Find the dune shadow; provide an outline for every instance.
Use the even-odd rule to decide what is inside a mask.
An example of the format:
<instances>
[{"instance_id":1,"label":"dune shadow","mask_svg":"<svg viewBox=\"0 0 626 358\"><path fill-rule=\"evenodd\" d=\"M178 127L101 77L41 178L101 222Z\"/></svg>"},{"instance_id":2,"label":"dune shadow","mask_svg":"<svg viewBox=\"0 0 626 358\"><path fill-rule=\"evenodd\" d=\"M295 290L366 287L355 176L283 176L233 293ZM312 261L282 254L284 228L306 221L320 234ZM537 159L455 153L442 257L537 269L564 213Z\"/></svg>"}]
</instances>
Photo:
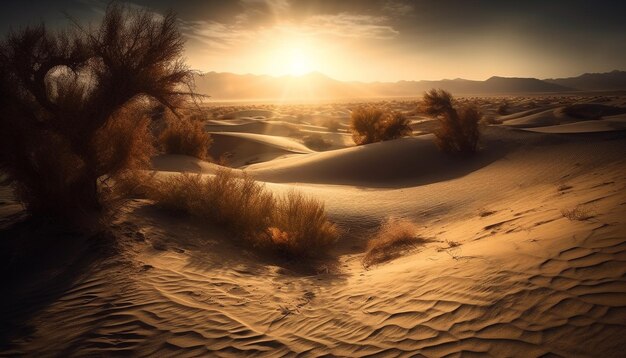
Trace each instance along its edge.
<instances>
[{"instance_id":1,"label":"dune shadow","mask_svg":"<svg viewBox=\"0 0 626 358\"><path fill-rule=\"evenodd\" d=\"M507 132L507 128L488 128L484 133L481 150L473 156L463 156L447 155L439 150L433 140L433 135L426 135L370 144L309 155L304 157L269 163L249 168L254 177L262 181L281 183L291 182L317 184L348 185L364 189L393 189L419 186L461 177L488 165L504 157L520 144L520 140L510 140L511 134L501 138L500 133Z\"/></svg>"},{"instance_id":2,"label":"dune shadow","mask_svg":"<svg viewBox=\"0 0 626 358\"><path fill-rule=\"evenodd\" d=\"M34 326L29 323L33 317L60 298L79 282L88 276L98 264L115 253L111 234L105 231L92 234L86 234L26 219L8 226L0 231L0 279L3 283L4 294L0 296L0 350L12 349L15 340L27 337L34 333Z\"/></svg>"}]
</instances>

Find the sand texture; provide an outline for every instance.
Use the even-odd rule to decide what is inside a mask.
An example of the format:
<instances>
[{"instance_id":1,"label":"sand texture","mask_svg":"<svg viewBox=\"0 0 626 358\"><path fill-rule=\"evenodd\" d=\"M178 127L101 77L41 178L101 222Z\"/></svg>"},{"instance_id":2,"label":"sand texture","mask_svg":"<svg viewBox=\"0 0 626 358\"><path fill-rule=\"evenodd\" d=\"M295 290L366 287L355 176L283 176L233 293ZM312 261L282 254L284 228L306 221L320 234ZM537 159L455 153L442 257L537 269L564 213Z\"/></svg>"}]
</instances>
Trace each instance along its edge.
<instances>
[{"instance_id":1,"label":"sand texture","mask_svg":"<svg viewBox=\"0 0 626 358\"><path fill-rule=\"evenodd\" d=\"M234 108L205 122L214 139L211 157L224 157L227 165L245 171L279 194L295 188L324 201L330 218L342 228L342 238L328 256L308 263L278 260L258 255L253 248L232 240L228 232L184 215L174 215L139 197L122 206L112 220L112 234L85 238L62 232L38 241L38 246L18 246L25 258L15 262L15 243L30 229L9 225L20 213L8 190L1 190L2 258L5 287L0 304L0 356L143 356L147 357L318 356L416 356L621 357L626 349L626 120L619 112L626 102L625 98L552 97L508 98L508 114L495 113L503 98L477 99L484 112L503 123L484 126L480 153L471 159L453 158L439 151L433 141L433 120L410 112L414 102L388 102L383 105L408 113L418 136L354 147L346 130L352 104ZM388 217L405 218L417 224L428 242L395 260L366 268L362 264L366 242ZM160 155L152 161L157 176L181 172L213 174L219 165L184 156ZM307 147L302 137L308 133L316 133L333 144L324 150ZM566 217L576 207L585 217Z\"/></svg>"}]
</instances>

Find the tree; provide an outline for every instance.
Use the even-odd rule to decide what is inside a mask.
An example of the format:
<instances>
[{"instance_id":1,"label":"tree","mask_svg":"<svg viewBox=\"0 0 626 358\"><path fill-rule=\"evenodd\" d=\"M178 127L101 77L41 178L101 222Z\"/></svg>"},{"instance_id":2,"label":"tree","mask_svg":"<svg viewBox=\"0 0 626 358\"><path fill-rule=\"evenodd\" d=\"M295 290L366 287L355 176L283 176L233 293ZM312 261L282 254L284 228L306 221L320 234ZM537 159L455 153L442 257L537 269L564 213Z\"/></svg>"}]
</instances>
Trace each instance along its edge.
<instances>
[{"instance_id":1,"label":"tree","mask_svg":"<svg viewBox=\"0 0 626 358\"><path fill-rule=\"evenodd\" d=\"M147 11L130 9L117 5L109 5L101 24L93 29L76 28L72 33L52 33L43 24L11 33L0 43L0 167L31 214L61 217L71 216L75 213L99 211L102 207L99 182L138 163L131 157L145 148L146 121L131 108L143 107L150 103L158 102L173 110L190 95L191 73L182 62L183 40L177 28L175 16L171 13L159 18ZM116 135L124 140L117 140L110 135Z\"/></svg>"},{"instance_id":2,"label":"tree","mask_svg":"<svg viewBox=\"0 0 626 358\"><path fill-rule=\"evenodd\" d=\"M478 150L478 146L480 134L478 124L482 115L477 108L473 106L467 106L460 109L460 112L455 108L453 96L448 92L444 90L431 89L424 94L423 99L423 108L426 114L436 117L439 120L440 126L435 132L437 145L442 150L448 153L455 153L468 155L474 153Z\"/></svg>"}]
</instances>

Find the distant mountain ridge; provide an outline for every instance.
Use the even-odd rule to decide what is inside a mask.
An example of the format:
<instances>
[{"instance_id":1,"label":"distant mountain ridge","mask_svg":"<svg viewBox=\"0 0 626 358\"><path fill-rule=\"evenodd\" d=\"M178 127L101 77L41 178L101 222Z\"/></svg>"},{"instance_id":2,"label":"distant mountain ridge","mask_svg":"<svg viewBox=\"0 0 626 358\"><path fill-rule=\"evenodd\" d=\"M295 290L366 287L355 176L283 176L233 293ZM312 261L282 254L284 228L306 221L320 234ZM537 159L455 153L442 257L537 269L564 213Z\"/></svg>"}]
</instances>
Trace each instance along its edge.
<instances>
[{"instance_id":1,"label":"distant mountain ridge","mask_svg":"<svg viewBox=\"0 0 626 358\"><path fill-rule=\"evenodd\" d=\"M459 79L432 81L423 80L419 81L375 82L368 83L360 82L344 82L336 80L318 72L314 72L300 77L289 76L275 77L264 75L245 75L211 72L195 76L196 92L208 95L215 100L280 100L357 98L380 97L408 97L417 96L430 88L442 88L459 95L519 94L530 93L554 93L561 92L626 90L626 71L617 71L587 74L576 77L540 80L535 78L492 77L484 81Z\"/></svg>"},{"instance_id":2,"label":"distant mountain ridge","mask_svg":"<svg viewBox=\"0 0 626 358\"><path fill-rule=\"evenodd\" d=\"M553 79L546 79L545 82L572 88L583 91L601 91L626 90L626 71L615 70L607 73L586 73L576 77Z\"/></svg>"}]
</instances>

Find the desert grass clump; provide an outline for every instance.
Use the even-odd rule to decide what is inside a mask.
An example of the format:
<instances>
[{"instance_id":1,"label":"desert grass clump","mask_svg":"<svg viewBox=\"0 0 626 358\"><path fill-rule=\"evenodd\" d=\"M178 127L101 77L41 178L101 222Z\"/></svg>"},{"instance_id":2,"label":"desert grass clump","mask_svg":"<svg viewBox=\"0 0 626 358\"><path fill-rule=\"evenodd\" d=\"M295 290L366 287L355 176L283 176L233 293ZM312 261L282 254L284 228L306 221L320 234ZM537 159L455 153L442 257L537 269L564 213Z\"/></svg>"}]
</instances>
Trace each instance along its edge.
<instances>
[{"instance_id":1,"label":"desert grass clump","mask_svg":"<svg viewBox=\"0 0 626 358\"><path fill-rule=\"evenodd\" d=\"M475 153L478 149L480 134L478 125L481 119L481 114L475 106L466 106L459 109L455 107L454 99L450 93L444 90L439 90L433 89L424 93L423 102L424 110L427 114L435 117L439 120L440 126L435 132L436 142L440 149L446 153L468 155Z\"/></svg>"},{"instance_id":2,"label":"desert grass clump","mask_svg":"<svg viewBox=\"0 0 626 358\"><path fill-rule=\"evenodd\" d=\"M375 236L368 242L366 255L363 259L363 265L367 267L395 259L399 257L405 252L416 248L417 246L425 244L428 240L419 236L418 233L419 227L411 221L404 219L390 218L383 223Z\"/></svg>"},{"instance_id":3,"label":"desert grass clump","mask_svg":"<svg viewBox=\"0 0 626 358\"><path fill-rule=\"evenodd\" d=\"M375 106L362 106L352 111L350 127L355 144L360 145L396 139L409 135L413 132L409 125L409 121L403 114L396 112L387 112Z\"/></svg>"},{"instance_id":4,"label":"desert grass clump","mask_svg":"<svg viewBox=\"0 0 626 358\"><path fill-rule=\"evenodd\" d=\"M323 203L314 198L308 197L296 191L290 191L276 201L276 209L272 218L272 226L268 228L269 236L269 243L275 248L297 256L314 256L327 250L337 239L339 235L337 227L328 220Z\"/></svg>"},{"instance_id":5,"label":"desert grass clump","mask_svg":"<svg viewBox=\"0 0 626 358\"><path fill-rule=\"evenodd\" d=\"M167 122L167 126L163 131L159 137L160 145L163 151L168 154L179 154L191 156L204 160L208 155L208 150L212 142L211 136L206 131L201 122L188 119L176 119L168 118Z\"/></svg>"},{"instance_id":6,"label":"desert grass clump","mask_svg":"<svg viewBox=\"0 0 626 358\"><path fill-rule=\"evenodd\" d=\"M583 205L578 205L572 209L562 209L561 212L562 216L572 221L585 221L590 219L594 217L594 211L590 207Z\"/></svg>"},{"instance_id":7,"label":"desert grass clump","mask_svg":"<svg viewBox=\"0 0 626 358\"><path fill-rule=\"evenodd\" d=\"M278 252L294 257L315 256L324 252L337 240L339 234L336 226L328 220L322 203L296 192L291 192L281 197L276 196L246 174L238 175L230 169L219 169L214 176L207 176L187 174L180 174L168 176L155 186L149 196L159 205L169 209L180 210L224 227L241 239L264 250Z\"/></svg>"},{"instance_id":8,"label":"desert grass clump","mask_svg":"<svg viewBox=\"0 0 626 358\"><path fill-rule=\"evenodd\" d=\"M102 212L102 181L146 161L145 120L141 112L130 111L131 107L157 102L173 110L191 94L180 90L192 80L191 74L182 61L183 39L177 28L178 23L172 13L159 18L144 10L132 10L115 4L108 7L100 26L87 29L77 27L74 32L58 33L49 31L43 24L10 33L0 43L0 169L6 174L16 193L31 215L69 221L83 213Z\"/></svg>"}]
</instances>

